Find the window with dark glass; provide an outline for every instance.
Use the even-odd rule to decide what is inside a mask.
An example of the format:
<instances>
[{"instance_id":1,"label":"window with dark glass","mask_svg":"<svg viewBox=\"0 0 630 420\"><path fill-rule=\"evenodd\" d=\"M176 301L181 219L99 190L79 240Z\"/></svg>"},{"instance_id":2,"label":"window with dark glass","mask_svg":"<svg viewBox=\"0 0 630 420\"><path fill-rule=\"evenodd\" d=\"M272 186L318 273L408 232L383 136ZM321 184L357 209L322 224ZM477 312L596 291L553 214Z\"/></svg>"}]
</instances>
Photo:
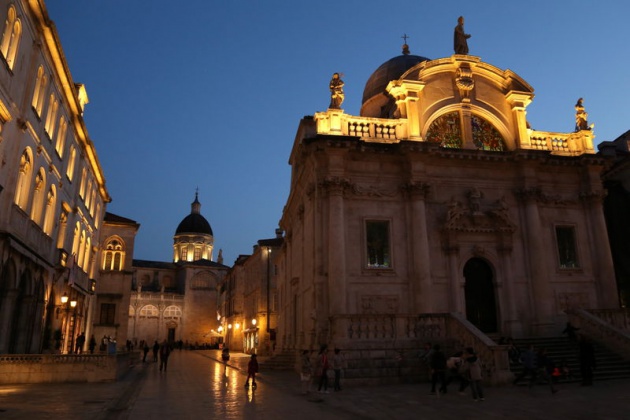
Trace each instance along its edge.
<instances>
[{"instance_id":1,"label":"window with dark glass","mask_svg":"<svg viewBox=\"0 0 630 420\"><path fill-rule=\"evenodd\" d=\"M366 221L367 264L369 268L391 268L391 261L389 233L389 221Z\"/></svg>"},{"instance_id":2,"label":"window with dark glass","mask_svg":"<svg viewBox=\"0 0 630 420\"><path fill-rule=\"evenodd\" d=\"M574 227L570 226L556 226L556 236L559 259L559 264L561 268L575 268L579 267L578 263L575 231Z\"/></svg>"},{"instance_id":3,"label":"window with dark glass","mask_svg":"<svg viewBox=\"0 0 630 420\"><path fill-rule=\"evenodd\" d=\"M100 325L113 325L115 322L115 314L116 304L112 303L101 303L100 314Z\"/></svg>"}]
</instances>

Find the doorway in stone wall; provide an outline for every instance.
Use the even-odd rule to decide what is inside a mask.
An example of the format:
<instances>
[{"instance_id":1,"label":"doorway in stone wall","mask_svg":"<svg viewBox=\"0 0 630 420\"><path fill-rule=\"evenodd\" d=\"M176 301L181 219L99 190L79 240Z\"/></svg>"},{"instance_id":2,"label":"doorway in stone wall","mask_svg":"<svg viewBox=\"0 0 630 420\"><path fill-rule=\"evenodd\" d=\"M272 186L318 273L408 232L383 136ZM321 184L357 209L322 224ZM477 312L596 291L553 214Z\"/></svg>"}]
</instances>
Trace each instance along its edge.
<instances>
[{"instance_id":1,"label":"doorway in stone wall","mask_svg":"<svg viewBox=\"0 0 630 420\"><path fill-rule=\"evenodd\" d=\"M464 265L466 315L467 320L485 333L492 333L497 332L497 312L494 283L494 276L492 268L485 260L478 258L472 258Z\"/></svg>"}]
</instances>

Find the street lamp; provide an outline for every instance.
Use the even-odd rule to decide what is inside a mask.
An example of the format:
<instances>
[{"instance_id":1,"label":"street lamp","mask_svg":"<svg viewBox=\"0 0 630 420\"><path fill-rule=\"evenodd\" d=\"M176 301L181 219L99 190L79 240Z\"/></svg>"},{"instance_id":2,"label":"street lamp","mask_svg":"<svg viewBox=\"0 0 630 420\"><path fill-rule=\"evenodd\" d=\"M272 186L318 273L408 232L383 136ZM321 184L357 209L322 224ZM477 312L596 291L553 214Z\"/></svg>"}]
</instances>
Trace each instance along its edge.
<instances>
[{"instance_id":1,"label":"street lamp","mask_svg":"<svg viewBox=\"0 0 630 420\"><path fill-rule=\"evenodd\" d=\"M266 323L267 321L266 330L268 334L270 331L270 262L271 254L272 250L271 247L267 247L267 286L266 290L267 298L267 304Z\"/></svg>"}]
</instances>

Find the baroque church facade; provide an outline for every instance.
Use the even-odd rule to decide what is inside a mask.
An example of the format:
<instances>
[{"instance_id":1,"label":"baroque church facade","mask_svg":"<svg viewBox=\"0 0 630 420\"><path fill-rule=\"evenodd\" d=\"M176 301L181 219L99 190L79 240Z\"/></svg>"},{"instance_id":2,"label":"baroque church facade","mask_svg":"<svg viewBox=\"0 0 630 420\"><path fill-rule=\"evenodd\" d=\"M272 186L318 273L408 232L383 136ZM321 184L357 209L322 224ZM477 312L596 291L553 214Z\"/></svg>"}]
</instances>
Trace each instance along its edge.
<instances>
[{"instance_id":1,"label":"baroque church facade","mask_svg":"<svg viewBox=\"0 0 630 420\"><path fill-rule=\"evenodd\" d=\"M602 204L606 194L600 178L609 161L593 150L593 132L585 124L583 103L576 104L576 131L567 133L533 130L527 122L526 111L534 96L534 89L515 72L498 68L472 55L458 54L433 60L411 54L405 44L403 54L386 61L371 76L365 86L360 116L349 115L332 99L329 109L301 119L289 160L292 170L290 192L279 226L286 232L283 250L277 257L279 306L277 347L284 350L317 349L321 344L342 348L349 359L364 360L419 347L422 342L457 337L483 352L484 360L497 360L492 352L492 337L505 336L519 337L556 335L567 320L565 311L576 308L619 308L619 303ZM333 78L330 95L338 97L338 82Z\"/></svg>"}]
</instances>

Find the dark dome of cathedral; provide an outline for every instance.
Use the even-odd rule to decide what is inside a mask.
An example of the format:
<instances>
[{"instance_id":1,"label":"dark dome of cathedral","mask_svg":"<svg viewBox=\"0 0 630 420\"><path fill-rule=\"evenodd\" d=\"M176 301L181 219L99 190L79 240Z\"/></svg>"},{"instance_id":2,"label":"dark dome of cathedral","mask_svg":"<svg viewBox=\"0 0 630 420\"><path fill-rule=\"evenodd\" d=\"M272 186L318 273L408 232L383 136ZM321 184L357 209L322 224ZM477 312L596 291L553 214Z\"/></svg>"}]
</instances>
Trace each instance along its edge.
<instances>
[{"instance_id":1,"label":"dark dome of cathedral","mask_svg":"<svg viewBox=\"0 0 630 420\"><path fill-rule=\"evenodd\" d=\"M372 74L366 83L363 94L362 103L364 103L369 99L380 93L384 93L387 86L390 81L399 79L406 71L421 62L430 60L429 58L408 54L402 54L404 55L397 56L385 62Z\"/></svg>"},{"instance_id":2,"label":"dark dome of cathedral","mask_svg":"<svg viewBox=\"0 0 630 420\"><path fill-rule=\"evenodd\" d=\"M201 206L196 193L195 200L191 205L191 213L181 221L176 230L176 235L186 233L193 233L213 235L211 227L208 221L200 213L200 208Z\"/></svg>"},{"instance_id":3,"label":"dark dome of cathedral","mask_svg":"<svg viewBox=\"0 0 630 420\"><path fill-rule=\"evenodd\" d=\"M200 214L190 214L183 219L178 226L176 230L176 234L187 233L199 233L213 235L212 229L208 221Z\"/></svg>"}]
</instances>

